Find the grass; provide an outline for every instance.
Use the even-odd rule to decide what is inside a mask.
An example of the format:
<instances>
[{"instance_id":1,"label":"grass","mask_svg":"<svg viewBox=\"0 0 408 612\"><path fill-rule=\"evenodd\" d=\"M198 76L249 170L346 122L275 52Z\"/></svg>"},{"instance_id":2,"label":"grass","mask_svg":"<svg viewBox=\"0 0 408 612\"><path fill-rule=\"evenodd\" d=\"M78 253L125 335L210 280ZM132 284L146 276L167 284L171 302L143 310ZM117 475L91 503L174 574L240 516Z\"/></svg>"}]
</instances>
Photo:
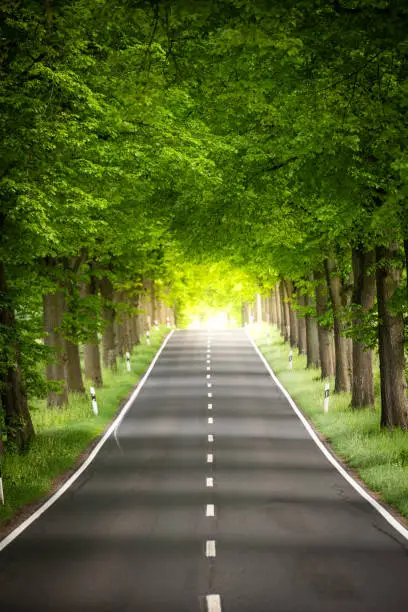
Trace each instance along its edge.
<instances>
[{"instance_id":1,"label":"grass","mask_svg":"<svg viewBox=\"0 0 408 612\"><path fill-rule=\"evenodd\" d=\"M8 522L21 509L28 504L40 500L50 492L56 479L74 466L83 452L87 450L91 442L101 435L113 418L121 402L125 399L147 369L168 330L163 327L157 331L151 330L151 346L146 345L145 341L135 348L131 356L131 373L127 373L125 359L119 360L117 373L105 369L103 373L104 386L96 391L99 416L93 415L89 393L84 396L80 394L70 394L69 406L62 410L47 410L45 400L30 401L30 408L36 435L29 451L24 455L5 455L2 465L5 504L0 506L0 525ZM89 391L89 382L85 386Z\"/></svg>"},{"instance_id":2,"label":"grass","mask_svg":"<svg viewBox=\"0 0 408 612\"><path fill-rule=\"evenodd\" d=\"M357 472L362 481L385 502L396 508L404 517L408 519L408 433L400 430L389 431L380 429L379 380L379 373L376 367L375 382L377 401L375 409L351 410L350 405L351 394L344 393L335 395L331 392L329 408L329 412L325 414L323 410L324 392L324 381L319 380L319 370L306 370L306 358L293 351L293 370L288 369L289 346L281 338L278 330L265 324L251 327L252 336L279 379L299 407L309 418L316 428L330 443L335 453ZM334 389L334 379L330 379L330 389ZM268 332L270 339L268 344Z\"/></svg>"}]
</instances>

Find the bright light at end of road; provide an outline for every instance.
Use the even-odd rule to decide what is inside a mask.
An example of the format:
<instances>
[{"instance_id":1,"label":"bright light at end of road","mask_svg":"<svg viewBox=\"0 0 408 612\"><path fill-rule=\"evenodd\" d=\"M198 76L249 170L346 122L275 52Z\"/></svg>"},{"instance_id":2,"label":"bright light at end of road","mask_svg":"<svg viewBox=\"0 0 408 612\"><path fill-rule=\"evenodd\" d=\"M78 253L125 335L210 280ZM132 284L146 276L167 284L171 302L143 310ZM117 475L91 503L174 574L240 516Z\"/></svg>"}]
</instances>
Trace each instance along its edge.
<instances>
[{"instance_id":1,"label":"bright light at end of road","mask_svg":"<svg viewBox=\"0 0 408 612\"><path fill-rule=\"evenodd\" d=\"M224 312L220 312L213 315L206 320L201 322L197 319L193 320L188 327L190 329L223 329L229 327L234 326L236 323L235 319L229 319L227 314Z\"/></svg>"}]
</instances>

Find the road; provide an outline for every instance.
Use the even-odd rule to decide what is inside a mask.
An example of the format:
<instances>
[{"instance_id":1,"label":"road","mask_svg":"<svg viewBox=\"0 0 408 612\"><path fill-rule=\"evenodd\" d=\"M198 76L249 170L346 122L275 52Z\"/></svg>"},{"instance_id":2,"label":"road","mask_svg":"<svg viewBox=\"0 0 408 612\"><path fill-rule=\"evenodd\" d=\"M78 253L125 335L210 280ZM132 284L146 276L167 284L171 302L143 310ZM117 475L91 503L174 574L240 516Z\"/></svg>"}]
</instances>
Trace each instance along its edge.
<instances>
[{"instance_id":1,"label":"road","mask_svg":"<svg viewBox=\"0 0 408 612\"><path fill-rule=\"evenodd\" d=\"M173 335L118 430L117 441L111 436L90 466L63 496L0 554L0 611L83 612L299 612L401 612L408 607L408 543L351 487L321 453L266 370L243 330L225 331L178 331Z\"/></svg>"}]
</instances>

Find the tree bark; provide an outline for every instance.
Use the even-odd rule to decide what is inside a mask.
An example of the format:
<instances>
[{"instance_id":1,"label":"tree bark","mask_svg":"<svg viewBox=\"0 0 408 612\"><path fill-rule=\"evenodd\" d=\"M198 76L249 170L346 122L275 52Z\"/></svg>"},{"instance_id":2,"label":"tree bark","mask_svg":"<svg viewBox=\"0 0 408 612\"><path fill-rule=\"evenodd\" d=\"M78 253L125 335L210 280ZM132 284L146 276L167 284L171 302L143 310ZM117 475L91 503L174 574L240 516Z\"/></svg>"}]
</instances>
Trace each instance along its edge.
<instances>
[{"instance_id":1,"label":"tree bark","mask_svg":"<svg viewBox=\"0 0 408 612\"><path fill-rule=\"evenodd\" d=\"M408 429L408 404L406 392L404 345L404 322L402 313L393 311L390 306L390 302L401 281L401 272L395 267L396 253L396 247L376 247L376 253L377 267L376 272L377 294L379 322L378 332L380 365L381 391L381 426L390 428L399 427Z\"/></svg>"},{"instance_id":2,"label":"tree bark","mask_svg":"<svg viewBox=\"0 0 408 612\"><path fill-rule=\"evenodd\" d=\"M8 442L20 453L27 450L34 435L34 430L28 406L25 388L22 377L20 361L20 351L16 334L16 325L14 311L8 297L6 278L3 264L0 261L0 327L7 349L0 364L0 403L3 409L5 418L5 430ZM0 445L2 451L3 445L1 440Z\"/></svg>"},{"instance_id":3,"label":"tree bark","mask_svg":"<svg viewBox=\"0 0 408 612\"><path fill-rule=\"evenodd\" d=\"M151 314L151 325L155 325L157 321L157 299L154 280L153 279L149 281L150 291Z\"/></svg>"},{"instance_id":4,"label":"tree bark","mask_svg":"<svg viewBox=\"0 0 408 612\"><path fill-rule=\"evenodd\" d=\"M140 334L141 336L140 327L140 316L139 312L140 304L140 296L136 295L134 299L134 306L137 310L132 318L133 344L134 346L140 344ZM165 318L167 319L168 314Z\"/></svg>"},{"instance_id":5,"label":"tree bark","mask_svg":"<svg viewBox=\"0 0 408 612\"><path fill-rule=\"evenodd\" d=\"M305 317L297 312L297 330L298 344L299 354L305 355L307 352L306 324ZM306 307L306 299L304 295L301 295L299 290L297 290L297 301L300 307Z\"/></svg>"},{"instance_id":6,"label":"tree bark","mask_svg":"<svg viewBox=\"0 0 408 612\"><path fill-rule=\"evenodd\" d=\"M334 330L335 356L335 384L334 393L347 392L351 391L351 377L347 339L343 334L343 325L341 320L342 314L342 282L334 259L330 258L325 261L326 278L330 296L333 314Z\"/></svg>"},{"instance_id":7,"label":"tree bark","mask_svg":"<svg viewBox=\"0 0 408 612\"><path fill-rule=\"evenodd\" d=\"M67 382L68 391L79 393L85 393L85 388L83 382L80 359L79 348L78 344L74 343L67 339L65 339L65 352L66 356L65 373L66 382Z\"/></svg>"},{"instance_id":8,"label":"tree bark","mask_svg":"<svg viewBox=\"0 0 408 612\"><path fill-rule=\"evenodd\" d=\"M262 321L262 307L261 296L258 292L256 295L256 321L257 323L261 323Z\"/></svg>"},{"instance_id":9,"label":"tree bark","mask_svg":"<svg viewBox=\"0 0 408 612\"><path fill-rule=\"evenodd\" d=\"M287 299L287 292L286 283L283 279L280 284L280 293L282 314L281 321L281 334L283 337L285 342L289 341L290 331L290 322L289 305Z\"/></svg>"},{"instance_id":10,"label":"tree bark","mask_svg":"<svg viewBox=\"0 0 408 612\"><path fill-rule=\"evenodd\" d=\"M43 298L44 322L44 329L46 333L45 345L54 350L54 355L46 367L46 371L47 381L52 383L59 382L61 386L60 390L56 391L52 390L48 392L48 396L47 403L48 407L62 407L68 403L68 391L65 376L65 370L67 359L66 350L66 344L61 331L65 309L65 297L63 292L60 287L53 293L46 293Z\"/></svg>"},{"instance_id":11,"label":"tree bark","mask_svg":"<svg viewBox=\"0 0 408 612\"><path fill-rule=\"evenodd\" d=\"M275 303L276 315L276 325L279 329L281 326L281 306L280 295L279 282L278 282L274 290Z\"/></svg>"},{"instance_id":12,"label":"tree bark","mask_svg":"<svg viewBox=\"0 0 408 612\"><path fill-rule=\"evenodd\" d=\"M308 369L320 367L319 347L319 341L318 326L316 318L310 313L306 315L306 333L307 355L307 363L306 368ZM305 299L306 305L310 308L314 308L315 304L313 298L310 296L306 296Z\"/></svg>"},{"instance_id":13,"label":"tree bark","mask_svg":"<svg viewBox=\"0 0 408 612\"><path fill-rule=\"evenodd\" d=\"M276 289L272 289L270 295L270 322L275 326L277 326L278 322L277 312L276 301L276 297L275 292L276 294Z\"/></svg>"},{"instance_id":14,"label":"tree bark","mask_svg":"<svg viewBox=\"0 0 408 612\"><path fill-rule=\"evenodd\" d=\"M360 246L353 249L352 257L353 273L353 304L357 306L353 320L353 326L357 328L361 325L361 318L360 314L365 315L372 307L374 303L375 293L375 277L372 269L375 263L375 251L365 252L363 248ZM374 394L374 386L372 362L372 351L367 348L364 343L354 339L352 345L352 395L351 406L354 408L360 408L366 406L374 406L375 399Z\"/></svg>"},{"instance_id":15,"label":"tree bark","mask_svg":"<svg viewBox=\"0 0 408 612\"><path fill-rule=\"evenodd\" d=\"M95 387L101 387L103 384L101 364L99 344L98 341L98 336L96 331L92 331L87 342L84 346L85 377L93 383ZM89 282L84 285L84 295L95 296L98 294L98 285L95 277L91 275Z\"/></svg>"},{"instance_id":16,"label":"tree bark","mask_svg":"<svg viewBox=\"0 0 408 612\"><path fill-rule=\"evenodd\" d=\"M293 348L297 347L298 343L297 326L297 320L296 313L292 306L293 300L294 286L292 280L285 280L286 295L286 299L288 300L289 324L289 336L290 346Z\"/></svg>"},{"instance_id":17,"label":"tree bark","mask_svg":"<svg viewBox=\"0 0 408 612\"><path fill-rule=\"evenodd\" d=\"M111 370L116 371L117 367L116 356L116 347L115 324L116 312L114 306L114 291L112 283L108 277L104 277L99 283L100 289L104 302L102 309L102 317L105 322L102 338L103 358L103 365Z\"/></svg>"},{"instance_id":18,"label":"tree bark","mask_svg":"<svg viewBox=\"0 0 408 612\"><path fill-rule=\"evenodd\" d=\"M331 331L320 322L318 322L319 355L321 370L321 378L324 379L335 375L335 367L331 349ZM318 281L315 290L316 308L317 316L322 317L327 314L328 306L328 300L327 287L323 277L316 273L314 278Z\"/></svg>"}]
</instances>

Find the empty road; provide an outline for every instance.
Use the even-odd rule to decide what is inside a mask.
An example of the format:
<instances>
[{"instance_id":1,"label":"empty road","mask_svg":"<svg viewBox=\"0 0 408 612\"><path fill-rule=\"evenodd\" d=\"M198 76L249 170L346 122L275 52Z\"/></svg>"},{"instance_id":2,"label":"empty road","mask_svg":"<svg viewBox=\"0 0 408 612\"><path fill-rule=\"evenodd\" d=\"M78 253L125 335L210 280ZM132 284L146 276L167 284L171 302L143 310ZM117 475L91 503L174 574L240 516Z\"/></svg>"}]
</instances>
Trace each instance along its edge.
<instances>
[{"instance_id":1,"label":"empty road","mask_svg":"<svg viewBox=\"0 0 408 612\"><path fill-rule=\"evenodd\" d=\"M170 339L128 413L87 470L55 504L0 553L0 611L32 612L221 612L401 612L408 607L408 543L343 478L319 450L269 374L243 330L220 331L177 331Z\"/></svg>"}]
</instances>

